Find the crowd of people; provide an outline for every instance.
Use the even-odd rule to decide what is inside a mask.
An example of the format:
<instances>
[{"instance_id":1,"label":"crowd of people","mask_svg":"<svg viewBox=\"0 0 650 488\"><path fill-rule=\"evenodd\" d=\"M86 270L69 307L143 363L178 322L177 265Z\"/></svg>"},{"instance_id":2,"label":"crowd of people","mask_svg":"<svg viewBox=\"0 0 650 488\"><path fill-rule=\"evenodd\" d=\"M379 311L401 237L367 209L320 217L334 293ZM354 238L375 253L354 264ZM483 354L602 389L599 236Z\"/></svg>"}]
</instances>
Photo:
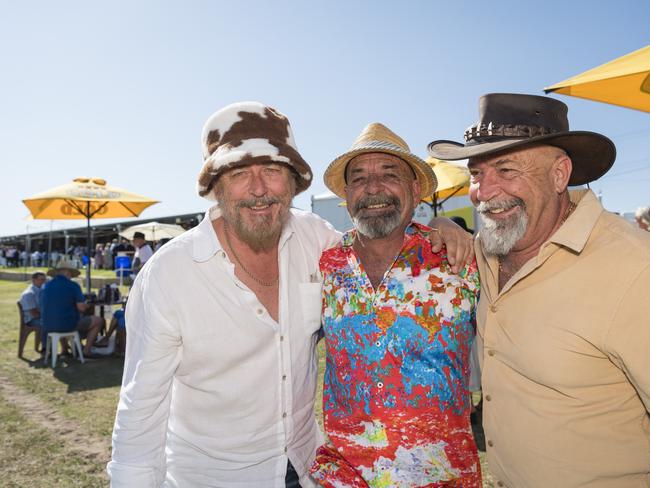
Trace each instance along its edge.
<instances>
[{"instance_id":1,"label":"crowd of people","mask_svg":"<svg viewBox=\"0 0 650 488\"><path fill-rule=\"evenodd\" d=\"M32 266L40 266L47 262L48 258L47 252L36 250L29 253L24 249L18 246L0 245L0 267L14 268Z\"/></svg>"},{"instance_id":2,"label":"crowd of people","mask_svg":"<svg viewBox=\"0 0 650 488\"><path fill-rule=\"evenodd\" d=\"M80 244L72 243L65 252L57 249L52 250L50 254L45 250L37 249L29 252L18 246L0 245L0 267L14 268L23 267L55 267L61 259L65 258L71 261L78 268L84 267L85 263L86 247ZM169 240L163 239L151 244L144 241L144 234L136 232L136 237L132 242L124 238L116 238L104 243L97 243L90 254L91 265L93 269L102 269L111 270L116 269L116 256L121 255L129 256L134 262L137 258L140 266L158 249Z\"/></svg>"},{"instance_id":3,"label":"crowd of people","mask_svg":"<svg viewBox=\"0 0 650 488\"><path fill-rule=\"evenodd\" d=\"M66 250L54 249L48 254L48 250L38 249L29 252L22 247L5 245L0 246L0 266L9 268L24 267L56 266L61 259L66 258L71 261L79 268L85 266L84 257L87 253L86 247L73 242ZM115 258L118 252L134 253L136 249L125 239L114 239L110 242L97 244L91 254L91 264L94 269L114 269Z\"/></svg>"}]
</instances>

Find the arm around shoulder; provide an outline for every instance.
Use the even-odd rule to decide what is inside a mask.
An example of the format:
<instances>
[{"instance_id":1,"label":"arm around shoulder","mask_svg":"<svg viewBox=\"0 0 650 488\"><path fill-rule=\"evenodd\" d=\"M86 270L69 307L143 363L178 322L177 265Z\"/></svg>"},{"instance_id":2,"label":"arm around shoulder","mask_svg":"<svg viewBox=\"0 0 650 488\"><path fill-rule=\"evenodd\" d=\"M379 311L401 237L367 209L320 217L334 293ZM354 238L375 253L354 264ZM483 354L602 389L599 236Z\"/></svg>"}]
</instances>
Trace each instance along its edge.
<instances>
[{"instance_id":1,"label":"arm around shoulder","mask_svg":"<svg viewBox=\"0 0 650 488\"><path fill-rule=\"evenodd\" d=\"M434 252L438 252L444 243L447 249L447 257L454 273L458 273L466 265L471 263L474 257L474 238L472 234L468 232L451 220L445 217L437 217L432 219L429 226L436 230L431 233L429 238Z\"/></svg>"}]
</instances>

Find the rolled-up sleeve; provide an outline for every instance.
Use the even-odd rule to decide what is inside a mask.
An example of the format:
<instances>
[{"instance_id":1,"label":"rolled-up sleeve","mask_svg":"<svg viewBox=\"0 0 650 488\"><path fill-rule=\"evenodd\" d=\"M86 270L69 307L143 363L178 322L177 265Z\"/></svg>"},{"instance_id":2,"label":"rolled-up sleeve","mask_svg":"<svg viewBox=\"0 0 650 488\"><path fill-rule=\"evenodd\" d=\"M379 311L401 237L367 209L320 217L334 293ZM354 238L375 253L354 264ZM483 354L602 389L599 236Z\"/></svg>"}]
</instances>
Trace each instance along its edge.
<instances>
[{"instance_id":1,"label":"rolled-up sleeve","mask_svg":"<svg viewBox=\"0 0 650 488\"><path fill-rule=\"evenodd\" d=\"M165 446L173 377L182 357L182 345L180 327L171 305L150 266L138 276L130 293L126 312L127 346L123 379L112 439L112 459L107 468L111 481L111 486L115 488L128 487L140 488L159 487L165 479Z\"/></svg>"}]
</instances>

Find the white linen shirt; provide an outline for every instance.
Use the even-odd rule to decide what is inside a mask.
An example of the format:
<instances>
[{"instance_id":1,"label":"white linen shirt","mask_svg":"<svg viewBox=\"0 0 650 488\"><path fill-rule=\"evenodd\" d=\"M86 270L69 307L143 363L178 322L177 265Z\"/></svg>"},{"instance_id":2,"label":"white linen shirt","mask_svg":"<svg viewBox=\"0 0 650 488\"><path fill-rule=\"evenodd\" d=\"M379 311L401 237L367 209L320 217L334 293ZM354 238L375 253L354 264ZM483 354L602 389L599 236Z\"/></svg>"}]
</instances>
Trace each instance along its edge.
<instances>
[{"instance_id":1,"label":"white linen shirt","mask_svg":"<svg viewBox=\"0 0 650 488\"><path fill-rule=\"evenodd\" d=\"M322 439L313 411L317 379L317 343L320 324L321 301L318 263L321 252L337 243L341 236L325 221L312 214L293 209L279 240L279 323L272 319L255 294L234 275L234 268L218 240L211 222L221 215L215 205L198 226L166 244L143 267L130 294L126 314L128 337L124 375L113 435L112 461L107 465L112 487L284 487L287 459L294 465L303 487L314 486L307 473Z\"/></svg>"},{"instance_id":2,"label":"white linen shirt","mask_svg":"<svg viewBox=\"0 0 650 488\"><path fill-rule=\"evenodd\" d=\"M134 255L134 262L138 257L142 266L153 256L153 250L149 244L145 243L142 247L136 248Z\"/></svg>"}]
</instances>

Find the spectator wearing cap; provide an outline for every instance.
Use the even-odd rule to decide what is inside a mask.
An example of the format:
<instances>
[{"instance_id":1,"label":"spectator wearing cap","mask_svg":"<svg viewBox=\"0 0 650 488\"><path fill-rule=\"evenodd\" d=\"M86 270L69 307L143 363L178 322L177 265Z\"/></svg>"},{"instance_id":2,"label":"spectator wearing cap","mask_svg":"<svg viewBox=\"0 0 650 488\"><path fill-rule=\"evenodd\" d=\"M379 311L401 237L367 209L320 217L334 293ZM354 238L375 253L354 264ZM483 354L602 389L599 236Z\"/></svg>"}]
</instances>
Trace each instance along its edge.
<instances>
[{"instance_id":1,"label":"spectator wearing cap","mask_svg":"<svg viewBox=\"0 0 650 488\"><path fill-rule=\"evenodd\" d=\"M126 313L127 340L123 381L113 435L112 461L107 465L113 488L125 487L154 488L162 486L236 486L240 488L316 486L308 471L322 438L312 410L317 386L318 360L316 350L320 327L321 287L318 263L321 252L335 244L341 235L319 217L290 207L294 196L310 187L313 172L297 149L288 119L276 110L257 102L241 102L225 107L211 116L204 126L202 139L204 162L198 178L198 194L217 203L209 209L200 224L161 247L141 271L129 295Z\"/></svg>"},{"instance_id":2,"label":"spectator wearing cap","mask_svg":"<svg viewBox=\"0 0 650 488\"><path fill-rule=\"evenodd\" d=\"M144 265L153 255L153 251L150 245L145 241L145 235L141 232L135 232L133 236L132 243L135 249L132 267L134 274L137 274Z\"/></svg>"}]
</instances>

